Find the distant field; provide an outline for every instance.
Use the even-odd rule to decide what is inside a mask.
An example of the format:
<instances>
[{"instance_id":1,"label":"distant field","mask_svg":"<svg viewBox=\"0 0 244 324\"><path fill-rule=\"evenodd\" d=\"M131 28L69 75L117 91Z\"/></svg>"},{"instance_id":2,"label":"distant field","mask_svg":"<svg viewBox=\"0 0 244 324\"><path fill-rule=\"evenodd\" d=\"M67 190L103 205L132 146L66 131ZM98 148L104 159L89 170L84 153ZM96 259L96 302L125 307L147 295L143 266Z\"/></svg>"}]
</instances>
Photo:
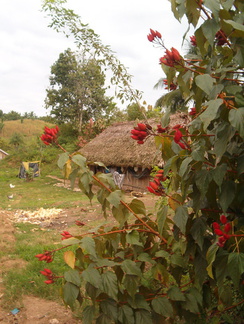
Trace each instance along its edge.
<instances>
[{"instance_id":1,"label":"distant field","mask_svg":"<svg viewBox=\"0 0 244 324\"><path fill-rule=\"evenodd\" d=\"M44 126L52 127L54 125L44 121L36 119L35 120L29 119L24 119L21 123L21 120L4 121L4 126L2 130L0 132L0 137L2 137L8 139L15 133L19 133L26 137L33 136L38 136L43 132Z\"/></svg>"}]
</instances>

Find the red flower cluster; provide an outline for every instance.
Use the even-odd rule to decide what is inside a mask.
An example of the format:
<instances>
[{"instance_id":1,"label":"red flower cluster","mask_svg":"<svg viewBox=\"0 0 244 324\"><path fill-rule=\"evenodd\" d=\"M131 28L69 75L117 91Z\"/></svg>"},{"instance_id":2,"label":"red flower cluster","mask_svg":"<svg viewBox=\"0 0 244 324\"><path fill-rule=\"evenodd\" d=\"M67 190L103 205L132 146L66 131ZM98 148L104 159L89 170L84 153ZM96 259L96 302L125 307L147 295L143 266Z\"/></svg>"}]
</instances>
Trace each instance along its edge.
<instances>
[{"instance_id":1,"label":"red flower cluster","mask_svg":"<svg viewBox=\"0 0 244 324\"><path fill-rule=\"evenodd\" d=\"M225 44L226 42L227 44L227 37L225 33L223 32L225 31L219 30L216 34L215 36L217 43L218 46L221 46Z\"/></svg>"},{"instance_id":2,"label":"red flower cluster","mask_svg":"<svg viewBox=\"0 0 244 324\"><path fill-rule=\"evenodd\" d=\"M45 145L49 145L57 142L58 133L59 131L59 127L57 126L53 128L48 128L46 125L44 129L44 134L41 135L41 139Z\"/></svg>"},{"instance_id":3,"label":"red flower cluster","mask_svg":"<svg viewBox=\"0 0 244 324\"><path fill-rule=\"evenodd\" d=\"M189 115L193 115L192 116L196 115L197 111L196 113L196 108L194 107L192 108L190 108L190 110Z\"/></svg>"},{"instance_id":4,"label":"red flower cluster","mask_svg":"<svg viewBox=\"0 0 244 324\"><path fill-rule=\"evenodd\" d=\"M76 220L75 223L77 226L83 226L86 224L78 220Z\"/></svg>"},{"instance_id":5,"label":"red flower cluster","mask_svg":"<svg viewBox=\"0 0 244 324\"><path fill-rule=\"evenodd\" d=\"M164 188L161 183L160 179L157 177L156 177L152 180L154 181L149 182L149 186L147 187L148 191L158 196L162 196L164 193Z\"/></svg>"},{"instance_id":6,"label":"red flower cluster","mask_svg":"<svg viewBox=\"0 0 244 324\"><path fill-rule=\"evenodd\" d=\"M164 64L171 67L175 67L173 66L181 61L181 57L178 51L178 50L173 47L172 46L171 51L167 49L166 50L166 54L162 57L160 59L160 63Z\"/></svg>"},{"instance_id":7,"label":"red flower cluster","mask_svg":"<svg viewBox=\"0 0 244 324\"><path fill-rule=\"evenodd\" d=\"M197 45L196 41L196 37L193 35L194 36L190 36L190 42L192 46L196 47Z\"/></svg>"},{"instance_id":8,"label":"red flower cluster","mask_svg":"<svg viewBox=\"0 0 244 324\"><path fill-rule=\"evenodd\" d=\"M46 261L47 263L51 263L53 261L53 257L52 252L46 251L48 252L46 252L42 254L35 255L35 258L36 256L39 260L40 261Z\"/></svg>"},{"instance_id":9,"label":"red flower cluster","mask_svg":"<svg viewBox=\"0 0 244 324\"><path fill-rule=\"evenodd\" d=\"M160 39L162 38L161 34L157 31L155 31L151 29L150 28L150 33L151 34L147 35L148 40L151 42L153 42L155 38L160 38Z\"/></svg>"},{"instance_id":10,"label":"red flower cluster","mask_svg":"<svg viewBox=\"0 0 244 324\"><path fill-rule=\"evenodd\" d=\"M176 143L183 149L187 149L186 145L182 142L183 135L181 131L177 128L175 132L174 139L175 143Z\"/></svg>"},{"instance_id":11,"label":"red flower cluster","mask_svg":"<svg viewBox=\"0 0 244 324\"><path fill-rule=\"evenodd\" d=\"M68 231L62 231L64 232L60 234L62 235L62 240L67 239L73 237Z\"/></svg>"},{"instance_id":12,"label":"red flower cluster","mask_svg":"<svg viewBox=\"0 0 244 324\"><path fill-rule=\"evenodd\" d=\"M164 133L169 129L167 127L163 128L160 124L158 125L157 126L157 133Z\"/></svg>"},{"instance_id":13,"label":"red flower cluster","mask_svg":"<svg viewBox=\"0 0 244 324\"><path fill-rule=\"evenodd\" d=\"M44 281L46 284L50 284L54 283L53 276L54 278L52 271L49 269L45 269L42 271L40 271L41 274L47 277L48 280Z\"/></svg>"},{"instance_id":14,"label":"red flower cluster","mask_svg":"<svg viewBox=\"0 0 244 324\"><path fill-rule=\"evenodd\" d=\"M156 178L163 182L167 180L167 177L164 176L164 171L165 170L161 169L160 170L159 169L155 175L155 179Z\"/></svg>"},{"instance_id":15,"label":"red flower cluster","mask_svg":"<svg viewBox=\"0 0 244 324\"><path fill-rule=\"evenodd\" d=\"M172 82L170 84L168 88L168 84L167 79L164 79L163 82L165 86L166 91L168 89L171 91L177 89L177 84L176 84Z\"/></svg>"},{"instance_id":16,"label":"red flower cluster","mask_svg":"<svg viewBox=\"0 0 244 324\"><path fill-rule=\"evenodd\" d=\"M220 217L220 221L222 225L221 227L219 224L220 223L214 222L212 225L214 229L214 233L218 236L219 236L217 244L221 247L223 247L225 243L231 236L228 234L231 230L231 226L230 222L228 222L226 217L225 215L221 215Z\"/></svg>"},{"instance_id":17,"label":"red flower cluster","mask_svg":"<svg viewBox=\"0 0 244 324\"><path fill-rule=\"evenodd\" d=\"M149 129L148 125L142 123L138 123L136 128L135 126L134 129L131 130L131 134L132 134L131 138L137 141L138 144L143 144L146 137L149 135L148 130Z\"/></svg>"}]
</instances>

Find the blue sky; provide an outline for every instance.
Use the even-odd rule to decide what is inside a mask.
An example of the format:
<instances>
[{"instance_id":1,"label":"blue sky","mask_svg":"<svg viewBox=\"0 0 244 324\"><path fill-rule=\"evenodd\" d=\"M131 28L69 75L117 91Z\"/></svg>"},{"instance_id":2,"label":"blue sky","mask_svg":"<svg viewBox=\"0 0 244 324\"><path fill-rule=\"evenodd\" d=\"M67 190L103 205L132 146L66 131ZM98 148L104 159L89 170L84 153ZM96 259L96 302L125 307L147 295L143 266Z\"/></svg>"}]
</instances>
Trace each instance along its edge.
<instances>
[{"instance_id":1,"label":"blue sky","mask_svg":"<svg viewBox=\"0 0 244 324\"><path fill-rule=\"evenodd\" d=\"M159 64L159 58L164 55L163 49L156 48L146 39L150 28L160 31L166 47L175 47L183 54L185 49L181 46L183 36L187 28L185 21L181 25L174 17L168 0L156 0L152 2L137 0L124 0L119 2L112 0L67 0L67 7L74 10L81 18L82 22L88 24L100 37L104 45L109 45L121 62L128 68L128 72L133 76L132 84L133 88L143 91L143 100L152 106L162 93L162 90L154 90L153 87L158 80L164 76ZM2 0L1 4L0 19L1 23L0 34L1 47L0 52L1 63L0 68L0 109L6 113L12 110L22 113L33 111L39 116L45 116L48 112L44 107L45 90L49 85L50 66L58 59L59 54L69 47L75 50L74 44L62 34L59 34L47 26L49 21L41 11L41 0ZM123 107L119 102L118 107Z\"/></svg>"}]
</instances>

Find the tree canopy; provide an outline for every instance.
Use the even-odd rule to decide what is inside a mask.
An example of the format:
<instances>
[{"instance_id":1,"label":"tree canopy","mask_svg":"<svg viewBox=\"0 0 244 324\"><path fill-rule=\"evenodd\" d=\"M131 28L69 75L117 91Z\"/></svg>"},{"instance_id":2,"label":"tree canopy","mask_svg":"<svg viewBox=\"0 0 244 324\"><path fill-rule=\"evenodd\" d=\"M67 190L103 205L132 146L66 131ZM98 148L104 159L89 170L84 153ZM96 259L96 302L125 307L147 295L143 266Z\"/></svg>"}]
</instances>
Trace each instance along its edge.
<instances>
[{"instance_id":1,"label":"tree canopy","mask_svg":"<svg viewBox=\"0 0 244 324\"><path fill-rule=\"evenodd\" d=\"M51 66L50 86L47 90L47 96L45 102L47 108L51 107L51 115L54 115L59 122L73 122L79 131L81 130L82 124L86 122L91 118L97 119L102 116L105 117L109 117L115 107L112 101L112 98L105 95L106 89L104 85L105 83L105 76L99 64L99 62L92 58L86 58L82 55L78 56L68 48L65 52L60 54L58 60Z\"/></svg>"}]
</instances>

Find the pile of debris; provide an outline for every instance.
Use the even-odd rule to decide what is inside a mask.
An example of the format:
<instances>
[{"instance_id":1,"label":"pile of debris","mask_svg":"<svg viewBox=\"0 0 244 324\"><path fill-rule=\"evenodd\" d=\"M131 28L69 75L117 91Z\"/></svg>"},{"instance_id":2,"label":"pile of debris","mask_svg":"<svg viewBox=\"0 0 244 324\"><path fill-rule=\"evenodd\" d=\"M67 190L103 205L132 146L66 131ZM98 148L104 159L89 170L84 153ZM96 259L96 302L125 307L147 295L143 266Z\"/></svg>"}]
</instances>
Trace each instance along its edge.
<instances>
[{"instance_id":1,"label":"pile of debris","mask_svg":"<svg viewBox=\"0 0 244 324\"><path fill-rule=\"evenodd\" d=\"M59 218L63 210L61 209L56 208L52 208L48 209L41 208L39 209L34 211L18 210L15 211L13 216L14 220L18 223L24 223L28 222L34 224L41 224L45 222L45 224L50 223L55 219Z\"/></svg>"}]
</instances>

